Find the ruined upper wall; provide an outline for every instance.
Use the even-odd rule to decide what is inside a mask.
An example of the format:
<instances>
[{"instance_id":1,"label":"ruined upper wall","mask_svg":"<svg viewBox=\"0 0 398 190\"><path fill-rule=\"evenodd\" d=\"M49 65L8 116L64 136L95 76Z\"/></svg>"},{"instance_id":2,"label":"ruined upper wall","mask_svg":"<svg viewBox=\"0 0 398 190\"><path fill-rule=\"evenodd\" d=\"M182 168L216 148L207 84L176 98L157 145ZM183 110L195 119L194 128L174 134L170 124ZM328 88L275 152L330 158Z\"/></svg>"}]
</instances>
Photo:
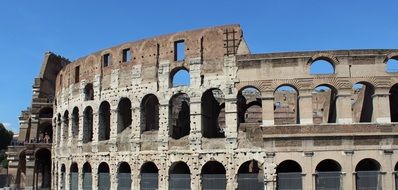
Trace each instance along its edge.
<instances>
[{"instance_id":1,"label":"ruined upper wall","mask_svg":"<svg viewBox=\"0 0 398 190\"><path fill-rule=\"evenodd\" d=\"M398 55L398 50L394 49L379 49L377 50L347 50L325 51L292 52L282 53L253 54L241 55L237 55L238 77L241 82L247 81L270 80L285 80L285 84L290 80L314 79L315 80L329 78L358 78L366 78L383 77L387 79L393 76L398 76L398 73L391 73L386 71L386 64L389 59L394 58ZM330 62L333 66L335 71L334 74L326 75L311 75L310 72L311 64L318 60L324 60Z\"/></svg>"},{"instance_id":2,"label":"ruined upper wall","mask_svg":"<svg viewBox=\"0 0 398 190\"><path fill-rule=\"evenodd\" d=\"M239 25L227 25L210 28L181 32L146 39L134 42L130 42L117 46L102 50L87 56L78 59L67 66L61 71L57 79L57 89L68 86L75 83L75 68L80 66L80 80L86 80L87 83L94 81L95 75L110 75L113 70L120 70L123 72L131 74L133 67L140 65L142 69L141 77L143 83L150 82L156 82L159 65L159 63L170 62L170 71L178 67L183 67L189 71L189 64L193 62L198 62L202 63L202 73L221 73L223 65L223 57L226 55L244 54L250 52L242 38L243 35ZM185 60L176 62L175 57L176 52L175 43L183 40L185 44ZM126 49L130 49L131 55L131 61L127 62L123 62L122 52ZM112 58L108 66L104 67L103 62L103 55L110 54Z\"/></svg>"}]
</instances>

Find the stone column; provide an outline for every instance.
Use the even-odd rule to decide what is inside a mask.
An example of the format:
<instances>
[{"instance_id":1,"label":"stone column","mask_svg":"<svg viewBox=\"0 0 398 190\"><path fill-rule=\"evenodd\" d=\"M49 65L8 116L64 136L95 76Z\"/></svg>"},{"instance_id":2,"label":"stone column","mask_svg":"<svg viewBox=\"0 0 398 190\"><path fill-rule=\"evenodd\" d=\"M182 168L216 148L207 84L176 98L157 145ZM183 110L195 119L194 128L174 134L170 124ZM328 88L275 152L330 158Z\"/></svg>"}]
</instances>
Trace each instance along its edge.
<instances>
[{"instance_id":1,"label":"stone column","mask_svg":"<svg viewBox=\"0 0 398 190\"><path fill-rule=\"evenodd\" d=\"M28 141L30 142L32 139L37 140L38 136L38 134L37 136L39 122L37 117L39 116L36 115L32 115L32 118L30 124L30 135Z\"/></svg>"},{"instance_id":2,"label":"stone column","mask_svg":"<svg viewBox=\"0 0 398 190\"><path fill-rule=\"evenodd\" d=\"M345 124L347 124L352 123L351 98L352 95L351 94L352 89L350 88L345 88L343 89L339 89L338 91L336 103L336 123Z\"/></svg>"},{"instance_id":3,"label":"stone column","mask_svg":"<svg viewBox=\"0 0 398 190\"><path fill-rule=\"evenodd\" d=\"M110 189L117 189L118 187L117 170L117 165L111 164L109 165L110 169Z\"/></svg>"},{"instance_id":4,"label":"stone column","mask_svg":"<svg viewBox=\"0 0 398 190\"><path fill-rule=\"evenodd\" d=\"M83 166L80 166L78 169L78 189L83 189Z\"/></svg>"},{"instance_id":5,"label":"stone column","mask_svg":"<svg viewBox=\"0 0 398 190\"><path fill-rule=\"evenodd\" d=\"M78 137L77 144L79 152L83 151L82 150L83 140L84 130L83 125L84 127L84 115L83 113L79 115L79 120L78 133Z\"/></svg>"},{"instance_id":6,"label":"stone column","mask_svg":"<svg viewBox=\"0 0 398 190\"><path fill-rule=\"evenodd\" d=\"M191 151L196 151L201 149L201 140L202 136L201 129L202 122L201 113L201 97L191 97L190 100L190 122L191 120L190 127L191 129L189 137Z\"/></svg>"},{"instance_id":7,"label":"stone column","mask_svg":"<svg viewBox=\"0 0 398 190\"><path fill-rule=\"evenodd\" d=\"M118 116L118 109L111 109L110 114L110 140L109 138L108 143L109 151L112 152L116 152L117 150L116 142L117 140L118 120L117 122Z\"/></svg>"},{"instance_id":8,"label":"stone column","mask_svg":"<svg viewBox=\"0 0 398 190\"><path fill-rule=\"evenodd\" d=\"M164 153L160 153L159 157L160 163L158 167L159 167L158 174L158 188L161 189L168 189L168 169L166 169L166 165L167 155Z\"/></svg>"},{"instance_id":9,"label":"stone column","mask_svg":"<svg viewBox=\"0 0 398 190\"><path fill-rule=\"evenodd\" d=\"M92 168L92 190L97 190L98 188L98 165L93 165Z\"/></svg>"},{"instance_id":10,"label":"stone column","mask_svg":"<svg viewBox=\"0 0 398 190\"><path fill-rule=\"evenodd\" d=\"M35 159L33 153L33 151L31 151L31 154L26 153L26 172L25 185L25 189L33 189L34 187L34 175Z\"/></svg>"},{"instance_id":11,"label":"stone column","mask_svg":"<svg viewBox=\"0 0 398 190\"><path fill-rule=\"evenodd\" d=\"M70 165L65 164L65 189L68 190L70 189L70 178L71 180L70 171L70 167L67 167Z\"/></svg>"},{"instance_id":12,"label":"stone column","mask_svg":"<svg viewBox=\"0 0 398 190\"><path fill-rule=\"evenodd\" d=\"M168 135L169 127L169 119L168 121L169 113L169 107L168 100L163 100L160 102L159 109L159 126L158 139L159 143L158 146L158 150L162 151L164 150L168 150L168 145L169 133Z\"/></svg>"},{"instance_id":13,"label":"stone column","mask_svg":"<svg viewBox=\"0 0 398 190\"><path fill-rule=\"evenodd\" d=\"M73 128L73 114L70 114L70 117L67 119L69 119L68 124L68 132L67 136L68 136L67 141L67 145L70 149L71 146L73 146L72 138L73 138L72 132Z\"/></svg>"},{"instance_id":14,"label":"stone column","mask_svg":"<svg viewBox=\"0 0 398 190\"><path fill-rule=\"evenodd\" d=\"M394 173L395 162L392 161L392 157L393 151L391 150L384 150L384 158L381 164L382 165L387 167L385 167L381 168L384 170L380 171L382 176L382 189L394 189L395 187L395 171Z\"/></svg>"},{"instance_id":15,"label":"stone column","mask_svg":"<svg viewBox=\"0 0 398 190\"><path fill-rule=\"evenodd\" d=\"M274 125L274 92L272 91L265 91L260 93L262 93L261 101L262 99L262 114L263 126L270 126Z\"/></svg>"},{"instance_id":16,"label":"stone column","mask_svg":"<svg viewBox=\"0 0 398 190\"><path fill-rule=\"evenodd\" d=\"M92 144L92 151L94 152L98 152L98 138L99 140L98 136L99 124L98 119L99 121L99 116L98 111L95 111L95 113L93 109L93 130L92 128L93 132L93 141L91 142Z\"/></svg>"},{"instance_id":17,"label":"stone column","mask_svg":"<svg viewBox=\"0 0 398 190\"><path fill-rule=\"evenodd\" d=\"M302 124L313 124L313 116L312 97L312 89L304 89L299 91L298 101L298 105L295 110L299 112L299 123Z\"/></svg>"},{"instance_id":18,"label":"stone column","mask_svg":"<svg viewBox=\"0 0 398 190\"><path fill-rule=\"evenodd\" d=\"M387 88L376 88L372 99L373 103L373 109L372 120L373 122L382 123L389 123L391 122L390 109L389 94L390 96L389 89Z\"/></svg>"},{"instance_id":19,"label":"stone column","mask_svg":"<svg viewBox=\"0 0 398 190\"><path fill-rule=\"evenodd\" d=\"M275 153L267 153L267 156L265 160L264 167L261 169L265 172L263 173L264 177L264 190L272 190L276 189L276 180L277 176L276 171L276 164L274 163L274 159Z\"/></svg>"},{"instance_id":20,"label":"stone column","mask_svg":"<svg viewBox=\"0 0 398 190\"><path fill-rule=\"evenodd\" d=\"M234 154L229 154L227 166L226 171L226 178L227 182L226 189L237 189L238 187L237 171L234 170L236 169L234 165L235 164L233 156L232 155Z\"/></svg>"},{"instance_id":21,"label":"stone column","mask_svg":"<svg viewBox=\"0 0 398 190\"><path fill-rule=\"evenodd\" d=\"M304 163L305 167L303 167L303 185L303 189L314 190L315 190L314 181L313 171L314 171L312 167L312 158L314 153L312 152L304 152Z\"/></svg>"},{"instance_id":22,"label":"stone column","mask_svg":"<svg viewBox=\"0 0 398 190\"><path fill-rule=\"evenodd\" d=\"M132 103L132 132L131 137L132 135L131 141L130 139L132 149L130 150L133 152L139 152L140 148L140 132L141 128L140 116L140 104L138 103Z\"/></svg>"},{"instance_id":23,"label":"stone column","mask_svg":"<svg viewBox=\"0 0 398 190\"><path fill-rule=\"evenodd\" d=\"M226 129L225 134L227 143L226 146L227 149L235 149L237 146L238 127L237 120L237 102L236 95L232 94L230 95L226 95L225 102L225 115Z\"/></svg>"},{"instance_id":24,"label":"stone column","mask_svg":"<svg viewBox=\"0 0 398 190\"><path fill-rule=\"evenodd\" d=\"M346 150L345 152L344 150L345 158L345 162L341 163L342 165L341 169L342 169L342 186L343 188L341 189L355 189L355 185L354 187L355 181L355 175L353 165L352 157L354 153L354 151L352 150Z\"/></svg>"}]
</instances>

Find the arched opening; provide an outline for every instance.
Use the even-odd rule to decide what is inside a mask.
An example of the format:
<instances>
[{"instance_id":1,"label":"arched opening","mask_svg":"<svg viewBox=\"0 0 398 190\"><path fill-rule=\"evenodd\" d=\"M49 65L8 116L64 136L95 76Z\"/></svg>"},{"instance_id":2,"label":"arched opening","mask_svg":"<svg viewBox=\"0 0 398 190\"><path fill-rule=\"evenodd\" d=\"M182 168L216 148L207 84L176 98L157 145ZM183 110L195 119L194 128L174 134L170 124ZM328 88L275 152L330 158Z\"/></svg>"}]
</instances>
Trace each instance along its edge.
<instances>
[{"instance_id":1,"label":"arched opening","mask_svg":"<svg viewBox=\"0 0 398 190\"><path fill-rule=\"evenodd\" d=\"M386 68L386 72L393 73L398 72L398 56L396 57L394 57L388 60L387 63Z\"/></svg>"},{"instance_id":2,"label":"arched opening","mask_svg":"<svg viewBox=\"0 0 398 190\"><path fill-rule=\"evenodd\" d=\"M190 76L189 72L186 68L182 67L178 67L180 68L175 68L170 74L170 82L172 87L183 86L189 86L190 84Z\"/></svg>"},{"instance_id":3,"label":"arched opening","mask_svg":"<svg viewBox=\"0 0 398 190\"><path fill-rule=\"evenodd\" d=\"M79 110L76 106L73 110L71 118L72 120L72 138L76 140L78 138L79 126Z\"/></svg>"},{"instance_id":4,"label":"arched opening","mask_svg":"<svg viewBox=\"0 0 398 190\"><path fill-rule=\"evenodd\" d=\"M91 190L92 188L92 170L91 166L87 161L83 166L83 189L86 190Z\"/></svg>"},{"instance_id":5,"label":"arched opening","mask_svg":"<svg viewBox=\"0 0 398 190\"><path fill-rule=\"evenodd\" d=\"M50 107L46 107L42 108L39 112L39 118L52 118L53 116L53 109Z\"/></svg>"},{"instance_id":6,"label":"arched opening","mask_svg":"<svg viewBox=\"0 0 398 190\"><path fill-rule=\"evenodd\" d=\"M302 171L301 167L297 162L290 160L286 160L279 164L276 169L277 177L277 189L280 190L291 190L289 189L301 190L302 188Z\"/></svg>"},{"instance_id":7,"label":"arched opening","mask_svg":"<svg viewBox=\"0 0 398 190\"><path fill-rule=\"evenodd\" d=\"M147 94L143 99L141 103L141 131L142 133L148 131L158 131L159 129L159 103L158 99L155 95L151 94Z\"/></svg>"},{"instance_id":8,"label":"arched opening","mask_svg":"<svg viewBox=\"0 0 398 190\"><path fill-rule=\"evenodd\" d=\"M61 134L61 130L63 130L63 128L61 126L62 122L61 119L61 115L62 114L58 113L56 121L56 141L58 142L56 142L59 146L61 143L61 138L62 140Z\"/></svg>"},{"instance_id":9,"label":"arched opening","mask_svg":"<svg viewBox=\"0 0 398 190\"><path fill-rule=\"evenodd\" d=\"M105 140L109 140L110 136L110 105L107 101L103 101L105 102L102 102L99 108L99 123L98 140L100 141Z\"/></svg>"},{"instance_id":10,"label":"arched opening","mask_svg":"<svg viewBox=\"0 0 398 190\"><path fill-rule=\"evenodd\" d=\"M256 160L252 160L244 163L239 167L238 174L238 189L241 190L247 190L256 189L260 190L264 189L264 176L261 168Z\"/></svg>"},{"instance_id":11,"label":"arched opening","mask_svg":"<svg viewBox=\"0 0 398 190\"><path fill-rule=\"evenodd\" d=\"M92 100L94 100L94 94L93 85L92 83L88 83L88 85L87 83L84 89L85 101Z\"/></svg>"},{"instance_id":12,"label":"arched opening","mask_svg":"<svg viewBox=\"0 0 398 190\"><path fill-rule=\"evenodd\" d=\"M77 163L73 163L70 168L70 189L73 190L78 190L78 167Z\"/></svg>"},{"instance_id":13,"label":"arched opening","mask_svg":"<svg viewBox=\"0 0 398 190\"><path fill-rule=\"evenodd\" d=\"M169 120L170 124L169 125L170 129L169 130L169 136L173 138L174 139L179 139L190 134L190 99L188 95L184 93L180 93L175 95L170 99L169 106Z\"/></svg>"},{"instance_id":14,"label":"arched opening","mask_svg":"<svg viewBox=\"0 0 398 190\"><path fill-rule=\"evenodd\" d=\"M63 127L62 133L63 131L62 135L63 143L66 144L68 139L69 122L69 112L67 110L64 112L63 119L63 125L62 129Z\"/></svg>"},{"instance_id":15,"label":"arched opening","mask_svg":"<svg viewBox=\"0 0 398 190\"><path fill-rule=\"evenodd\" d=\"M253 87L248 86L241 89L238 93L237 99L238 113L238 119L239 123L262 123L262 113L261 92L257 89Z\"/></svg>"},{"instance_id":16,"label":"arched opening","mask_svg":"<svg viewBox=\"0 0 398 190\"><path fill-rule=\"evenodd\" d=\"M370 84L365 82L360 82L353 85L352 106L352 113L353 113L352 117L354 122L372 122L373 112L373 101L374 89L373 85Z\"/></svg>"},{"instance_id":17,"label":"arched opening","mask_svg":"<svg viewBox=\"0 0 398 190\"><path fill-rule=\"evenodd\" d=\"M87 143L92 141L93 137L93 111L91 107L89 106L87 107L86 107L83 114L84 114L83 119L83 143Z\"/></svg>"},{"instance_id":18,"label":"arched opening","mask_svg":"<svg viewBox=\"0 0 398 190\"><path fill-rule=\"evenodd\" d=\"M35 159L34 182L34 186L38 189L50 189L51 187L51 152L47 149L43 148L36 151L35 155Z\"/></svg>"},{"instance_id":19,"label":"arched opening","mask_svg":"<svg viewBox=\"0 0 398 190\"><path fill-rule=\"evenodd\" d=\"M140 185L140 189L158 189L158 169L156 165L152 162L147 162L143 164L140 171L141 178Z\"/></svg>"},{"instance_id":20,"label":"arched opening","mask_svg":"<svg viewBox=\"0 0 398 190\"><path fill-rule=\"evenodd\" d=\"M204 190L217 189L226 189L226 181L227 183L226 176L226 171L224 166L220 163L216 161L209 161L203 166L201 171L202 179L202 189Z\"/></svg>"},{"instance_id":21,"label":"arched opening","mask_svg":"<svg viewBox=\"0 0 398 190\"><path fill-rule=\"evenodd\" d=\"M118 170L117 181L118 179L118 189L121 190L130 190L131 188L132 179L131 178L131 170L130 165L126 162L122 162L119 167Z\"/></svg>"},{"instance_id":22,"label":"arched opening","mask_svg":"<svg viewBox=\"0 0 398 190\"><path fill-rule=\"evenodd\" d=\"M45 123L40 123L38 133L38 138L40 143L52 143L52 137L53 133L52 124L48 122L43 122Z\"/></svg>"},{"instance_id":23,"label":"arched opening","mask_svg":"<svg viewBox=\"0 0 398 190\"><path fill-rule=\"evenodd\" d=\"M325 58L320 58L311 63L310 70L310 74L313 75L318 75L333 74L335 73L335 69L334 66L331 61L329 61Z\"/></svg>"},{"instance_id":24,"label":"arched opening","mask_svg":"<svg viewBox=\"0 0 398 190\"><path fill-rule=\"evenodd\" d=\"M336 161L329 159L327 159L322 161L317 165L316 170L316 189L335 189L339 190L342 189L340 182L341 180L341 166Z\"/></svg>"},{"instance_id":25,"label":"arched opening","mask_svg":"<svg viewBox=\"0 0 398 190\"><path fill-rule=\"evenodd\" d=\"M390 90L389 93L390 93L389 97L390 111L391 122L398 122L398 109L394 109L398 104L398 83L394 85L393 85Z\"/></svg>"},{"instance_id":26,"label":"arched opening","mask_svg":"<svg viewBox=\"0 0 398 190\"><path fill-rule=\"evenodd\" d=\"M191 183L190 174L190 170L188 166L185 162L177 162L172 164L169 170L169 189L171 190L190 189Z\"/></svg>"},{"instance_id":27,"label":"arched opening","mask_svg":"<svg viewBox=\"0 0 398 190\"><path fill-rule=\"evenodd\" d=\"M118 106L118 126L117 133L121 133L122 131L128 127L130 127L132 122L132 118L131 101L127 98L122 98L119 103Z\"/></svg>"},{"instance_id":28,"label":"arched opening","mask_svg":"<svg viewBox=\"0 0 398 190\"><path fill-rule=\"evenodd\" d=\"M298 100L298 92L293 86L285 85L281 85L275 90L274 95L274 119L275 125L296 124L300 123L299 122L299 113L298 107L299 109Z\"/></svg>"},{"instance_id":29,"label":"arched opening","mask_svg":"<svg viewBox=\"0 0 398 190\"><path fill-rule=\"evenodd\" d=\"M381 185L382 185L381 181L380 168L380 164L375 160L367 158L360 161L357 165L355 169L356 173L356 189L359 190L377 190L381 189Z\"/></svg>"},{"instance_id":30,"label":"arched opening","mask_svg":"<svg viewBox=\"0 0 398 190\"><path fill-rule=\"evenodd\" d=\"M101 162L98 168L98 188L99 186L101 190L109 190L110 188L110 177L109 172L110 172L108 164L104 162Z\"/></svg>"},{"instance_id":31,"label":"arched opening","mask_svg":"<svg viewBox=\"0 0 398 190\"><path fill-rule=\"evenodd\" d=\"M224 138L225 136L224 132L225 128L225 108L224 95L222 91L218 89L209 89L203 93L201 100L202 124L202 136L206 138Z\"/></svg>"},{"instance_id":32,"label":"arched opening","mask_svg":"<svg viewBox=\"0 0 398 190\"><path fill-rule=\"evenodd\" d=\"M312 99L313 107L313 120L314 124L329 123L336 123L336 109L337 91L333 86L324 84L316 87L313 93Z\"/></svg>"},{"instance_id":33,"label":"arched opening","mask_svg":"<svg viewBox=\"0 0 398 190\"><path fill-rule=\"evenodd\" d=\"M60 189L66 189L65 183L66 175L65 177L66 173L65 174L66 170L65 164L62 164L61 166L61 170L60 168L61 172L60 176L61 180Z\"/></svg>"}]
</instances>

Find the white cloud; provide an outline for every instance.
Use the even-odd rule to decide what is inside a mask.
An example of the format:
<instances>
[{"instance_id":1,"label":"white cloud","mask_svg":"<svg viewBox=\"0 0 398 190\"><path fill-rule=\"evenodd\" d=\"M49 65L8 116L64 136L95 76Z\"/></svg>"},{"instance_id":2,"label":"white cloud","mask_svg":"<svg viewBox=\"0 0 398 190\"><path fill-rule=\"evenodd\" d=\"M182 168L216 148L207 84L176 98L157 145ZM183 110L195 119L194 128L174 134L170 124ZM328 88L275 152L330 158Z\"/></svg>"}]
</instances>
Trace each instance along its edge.
<instances>
[{"instance_id":1,"label":"white cloud","mask_svg":"<svg viewBox=\"0 0 398 190\"><path fill-rule=\"evenodd\" d=\"M12 125L13 124L9 123L6 122L2 124L9 130L10 130Z\"/></svg>"}]
</instances>

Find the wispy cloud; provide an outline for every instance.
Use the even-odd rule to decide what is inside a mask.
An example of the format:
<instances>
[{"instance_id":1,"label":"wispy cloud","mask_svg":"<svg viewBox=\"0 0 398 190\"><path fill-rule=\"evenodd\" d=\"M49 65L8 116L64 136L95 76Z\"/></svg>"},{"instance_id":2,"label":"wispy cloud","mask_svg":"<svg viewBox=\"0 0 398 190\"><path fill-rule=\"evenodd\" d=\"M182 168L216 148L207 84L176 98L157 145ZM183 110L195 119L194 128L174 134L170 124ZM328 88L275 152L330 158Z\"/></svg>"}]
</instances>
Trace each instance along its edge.
<instances>
[{"instance_id":1,"label":"wispy cloud","mask_svg":"<svg viewBox=\"0 0 398 190\"><path fill-rule=\"evenodd\" d=\"M11 123L4 122L3 124L9 131L11 129L12 125Z\"/></svg>"}]
</instances>

